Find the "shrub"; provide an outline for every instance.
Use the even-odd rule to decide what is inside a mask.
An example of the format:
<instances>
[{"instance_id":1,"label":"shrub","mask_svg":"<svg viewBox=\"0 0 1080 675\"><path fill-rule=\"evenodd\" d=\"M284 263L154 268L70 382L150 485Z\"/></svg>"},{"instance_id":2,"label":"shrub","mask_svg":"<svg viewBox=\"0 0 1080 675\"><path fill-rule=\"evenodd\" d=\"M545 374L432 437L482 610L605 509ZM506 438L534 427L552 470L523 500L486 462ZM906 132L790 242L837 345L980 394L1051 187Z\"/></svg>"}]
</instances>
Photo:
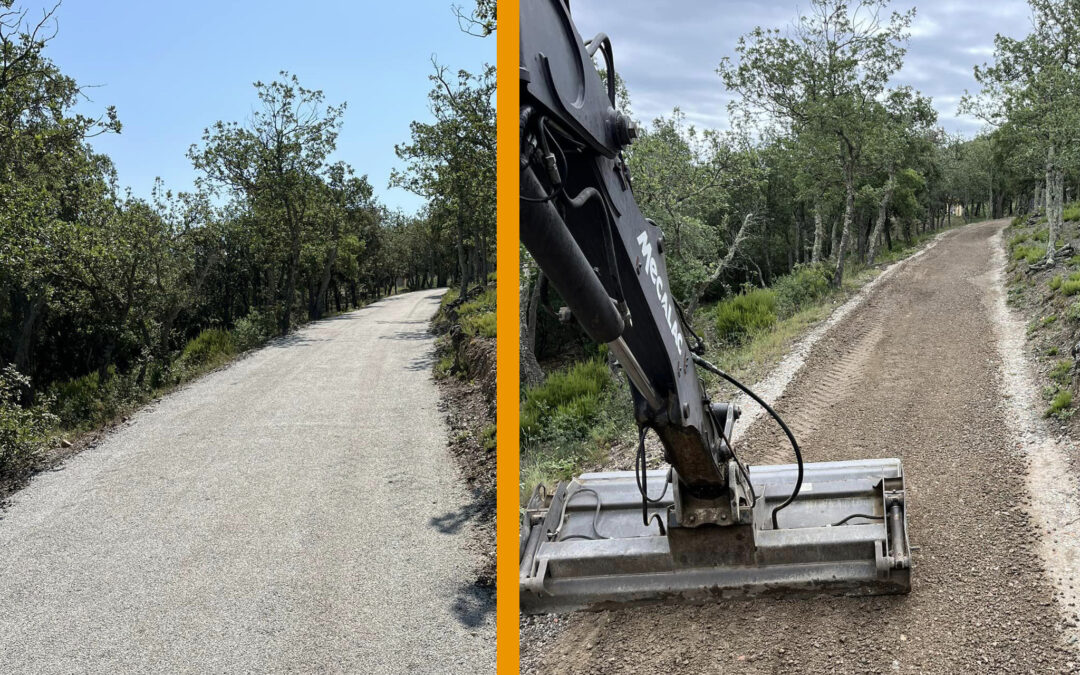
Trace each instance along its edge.
<instances>
[{"instance_id":1,"label":"shrub","mask_svg":"<svg viewBox=\"0 0 1080 675\"><path fill-rule=\"evenodd\" d=\"M771 289L753 289L720 302L715 308L715 323L719 337L730 342L739 342L753 333L770 328L777 321L777 293Z\"/></svg>"},{"instance_id":2,"label":"shrub","mask_svg":"<svg viewBox=\"0 0 1080 675\"><path fill-rule=\"evenodd\" d=\"M1061 288L1062 293L1067 296L1073 296L1080 292L1080 280L1072 279L1071 277L1062 283Z\"/></svg>"},{"instance_id":3,"label":"shrub","mask_svg":"<svg viewBox=\"0 0 1080 675\"><path fill-rule=\"evenodd\" d=\"M462 330L467 334L471 336L478 336L491 338L495 338L497 334L496 329L497 323L495 311L488 311L481 313L461 317Z\"/></svg>"},{"instance_id":4,"label":"shrub","mask_svg":"<svg viewBox=\"0 0 1080 675\"><path fill-rule=\"evenodd\" d=\"M1063 221L1080 221L1080 202L1074 202L1063 209Z\"/></svg>"},{"instance_id":5,"label":"shrub","mask_svg":"<svg viewBox=\"0 0 1080 675\"><path fill-rule=\"evenodd\" d=\"M51 394L54 400L52 408L62 425L68 428L77 428L85 423L109 418L114 407L108 399L108 393L102 385L98 371L93 372L52 386ZM106 382L116 375L114 369L110 368L106 376Z\"/></svg>"},{"instance_id":6,"label":"shrub","mask_svg":"<svg viewBox=\"0 0 1080 675\"><path fill-rule=\"evenodd\" d=\"M779 314L783 316L789 316L794 314L809 303L815 302L827 296L831 292L832 270L829 266L820 263L816 265L802 265L796 266L791 273L777 278L772 285L772 289L776 294L776 303Z\"/></svg>"},{"instance_id":7,"label":"shrub","mask_svg":"<svg viewBox=\"0 0 1080 675\"><path fill-rule=\"evenodd\" d=\"M1063 280L1062 275L1055 275L1049 282L1049 286L1051 290L1057 290L1061 287Z\"/></svg>"},{"instance_id":8,"label":"shrub","mask_svg":"<svg viewBox=\"0 0 1080 675\"><path fill-rule=\"evenodd\" d=\"M521 433L527 437L538 437L560 432L578 432L583 434L589 428L601 406L601 394L611 384L612 378L604 358L598 357L574 365L565 370L551 373L542 384L525 391L521 404L520 423Z\"/></svg>"},{"instance_id":9,"label":"shrub","mask_svg":"<svg viewBox=\"0 0 1080 675\"><path fill-rule=\"evenodd\" d=\"M237 350L244 351L259 346L275 333L272 316L261 313L256 309L252 309L247 316L236 321L231 332Z\"/></svg>"},{"instance_id":10,"label":"shrub","mask_svg":"<svg viewBox=\"0 0 1080 675\"><path fill-rule=\"evenodd\" d=\"M34 407L26 408L19 404L22 389L29 387L29 380L10 365L0 372L0 478L5 479L17 477L31 467L41 453L46 449L49 430L56 424L56 417L46 410L47 403Z\"/></svg>"},{"instance_id":11,"label":"shrub","mask_svg":"<svg viewBox=\"0 0 1080 675\"><path fill-rule=\"evenodd\" d=\"M189 367L201 366L209 364L217 364L236 354L237 350L236 344L230 332L218 329L205 329L197 337L187 343L178 361L184 366Z\"/></svg>"},{"instance_id":12,"label":"shrub","mask_svg":"<svg viewBox=\"0 0 1080 675\"><path fill-rule=\"evenodd\" d=\"M1063 384L1068 381L1072 370L1073 364L1072 360L1059 360L1050 371L1049 374L1050 378L1060 384Z\"/></svg>"},{"instance_id":13,"label":"shrub","mask_svg":"<svg viewBox=\"0 0 1080 675\"><path fill-rule=\"evenodd\" d=\"M1054 415L1061 416L1064 411L1071 406L1072 398L1071 390L1059 390L1053 398L1049 407L1044 414L1048 417Z\"/></svg>"},{"instance_id":14,"label":"shrub","mask_svg":"<svg viewBox=\"0 0 1080 675\"><path fill-rule=\"evenodd\" d=\"M1029 264L1033 264L1042 259L1045 255L1045 247L1030 245L1019 245L1013 248L1013 260L1019 261L1024 260Z\"/></svg>"},{"instance_id":15,"label":"shrub","mask_svg":"<svg viewBox=\"0 0 1080 675\"><path fill-rule=\"evenodd\" d=\"M481 437L482 446L486 451L491 452L496 451L497 441L497 426L494 424L490 424L485 427L482 432Z\"/></svg>"}]
</instances>

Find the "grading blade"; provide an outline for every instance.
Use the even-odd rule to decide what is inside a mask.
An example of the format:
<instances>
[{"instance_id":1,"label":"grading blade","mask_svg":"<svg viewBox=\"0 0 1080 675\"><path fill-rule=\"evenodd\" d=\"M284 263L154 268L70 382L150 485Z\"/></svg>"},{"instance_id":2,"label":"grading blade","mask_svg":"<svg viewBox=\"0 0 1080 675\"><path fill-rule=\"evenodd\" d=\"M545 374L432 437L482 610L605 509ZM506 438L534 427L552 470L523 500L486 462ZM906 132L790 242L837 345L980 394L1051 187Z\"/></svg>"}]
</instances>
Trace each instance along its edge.
<instances>
[{"instance_id":1,"label":"grading blade","mask_svg":"<svg viewBox=\"0 0 1080 675\"><path fill-rule=\"evenodd\" d=\"M789 496L797 476L797 465L754 466L748 471L758 496L751 525L675 527L660 535L658 524L643 525L641 497L632 472L591 473L559 485L553 496L535 493L522 520L520 596L522 612L538 613L605 608L630 603L674 600L695 602L768 593L812 593L866 595L905 593L910 589L910 552L907 541L902 466L898 458L804 464L803 486L797 500L778 513L779 529L772 529L770 512ZM670 473L664 470L648 472L649 495L659 494ZM666 520L673 491L668 488L666 499L648 508Z\"/></svg>"}]
</instances>

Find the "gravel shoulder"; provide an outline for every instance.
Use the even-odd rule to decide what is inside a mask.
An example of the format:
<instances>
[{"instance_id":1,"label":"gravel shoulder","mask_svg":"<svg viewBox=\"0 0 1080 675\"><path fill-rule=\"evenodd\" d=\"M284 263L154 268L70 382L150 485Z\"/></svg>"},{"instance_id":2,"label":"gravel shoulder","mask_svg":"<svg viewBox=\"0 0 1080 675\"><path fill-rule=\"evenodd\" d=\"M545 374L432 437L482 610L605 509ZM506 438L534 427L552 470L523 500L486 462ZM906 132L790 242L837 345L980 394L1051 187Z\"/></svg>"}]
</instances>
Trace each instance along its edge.
<instances>
[{"instance_id":1,"label":"gravel shoulder","mask_svg":"<svg viewBox=\"0 0 1080 675\"><path fill-rule=\"evenodd\" d=\"M1016 383L1006 376L1021 367L1002 352L1011 345L1002 327L1000 233L1004 220L949 231L936 245L898 269L868 292L861 303L817 341L774 404L799 436L807 461L900 456L907 476L909 533L917 550L911 595L873 598L771 598L682 607L656 606L522 621L523 672L764 672L934 672L1072 672L1080 668L1073 633L1077 609L1067 593L1072 582L1047 568L1069 567L1062 549L1046 544L1062 533L1046 527L1046 501L1070 499L1066 496L1032 498L1032 489L1047 477L1040 429L1011 421L1018 414ZM754 463L790 462L790 448L765 418L745 427L740 455Z\"/></svg>"},{"instance_id":2,"label":"gravel shoulder","mask_svg":"<svg viewBox=\"0 0 1080 675\"><path fill-rule=\"evenodd\" d=\"M423 291L386 298L355 312L316 322L182 389L134 415L127 425L54 471L37 476L0 515L0 670L7 672L472 672L492 670L494 662L493 606L473 591L478 555L468 550L470 500L446 447L447 432L432 375L434 339L427 328L442 293Z\"/></svg>"}]
</instances>

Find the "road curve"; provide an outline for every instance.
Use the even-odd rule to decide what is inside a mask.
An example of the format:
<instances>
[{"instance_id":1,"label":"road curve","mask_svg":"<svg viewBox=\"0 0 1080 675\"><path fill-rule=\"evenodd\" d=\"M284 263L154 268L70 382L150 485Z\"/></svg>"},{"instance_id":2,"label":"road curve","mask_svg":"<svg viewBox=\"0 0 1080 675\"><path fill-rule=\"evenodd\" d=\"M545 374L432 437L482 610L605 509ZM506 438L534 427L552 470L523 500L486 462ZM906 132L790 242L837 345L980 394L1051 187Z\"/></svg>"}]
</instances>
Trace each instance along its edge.
<instances>
[{"instance_id":1,"label":"road curve","mask_svg":"<svg viewBox=\"0 0 1080 675\"><path fill-rule=\"evenodd\" d=\"M122 672L489 672L494 670L493 612L490 602L469 585L476 558L467 549L469 500L446 449L446 431L432 378L433 338L427 329L442 291L419 291L384 299L358 311L316 322L182 389L132 417L126 426L55 471L37 477L0 516L0 671L21 673Z\"/></svg>"}]
</instances>

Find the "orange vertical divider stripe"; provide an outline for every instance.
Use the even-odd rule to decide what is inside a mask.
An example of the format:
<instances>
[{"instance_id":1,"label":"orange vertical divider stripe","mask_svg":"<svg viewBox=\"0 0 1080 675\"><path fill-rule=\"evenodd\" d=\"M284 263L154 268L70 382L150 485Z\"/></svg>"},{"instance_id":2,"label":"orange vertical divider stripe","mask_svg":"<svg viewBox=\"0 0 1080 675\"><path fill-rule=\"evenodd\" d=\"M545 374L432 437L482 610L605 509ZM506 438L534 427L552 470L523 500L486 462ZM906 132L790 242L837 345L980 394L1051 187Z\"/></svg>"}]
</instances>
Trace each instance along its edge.
<instances>
[{"instance_id":1,"label":"orange vertical divider stripe","mask_svg":"<svg viewBox=\"0 0 1080 675\"><path fill-rule=\"evenodd\" d=\"M519 87L519 0L497 0L497 263L497 493L496 497L497 539L496 624L498 673L519 673L518 529L519 513L519 274L519 180L518 167L519 145L518 135Z\"/></svg>"}]
</instances>

